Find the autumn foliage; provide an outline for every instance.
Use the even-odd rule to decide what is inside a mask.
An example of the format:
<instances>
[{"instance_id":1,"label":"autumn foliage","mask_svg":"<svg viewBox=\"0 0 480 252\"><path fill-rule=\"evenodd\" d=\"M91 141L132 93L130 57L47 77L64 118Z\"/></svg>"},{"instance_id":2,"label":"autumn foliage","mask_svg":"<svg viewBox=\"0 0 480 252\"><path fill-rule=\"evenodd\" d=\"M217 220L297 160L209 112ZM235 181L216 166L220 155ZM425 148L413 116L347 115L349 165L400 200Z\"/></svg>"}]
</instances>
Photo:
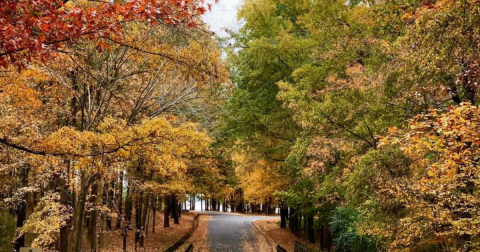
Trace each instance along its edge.
<instances>
[{"instance_id":1,"label":"autumn foliage","mask_svg":"<svg viewBox=\"0 0 480 252\"><path fill-rule=\"evenodd\" d=\"M219 95L228 84L227 74L214 41L200 17L209 5L202 1L169 1L3 1L0 6L0 63L3 67L0 74L0 190L2 222L0 226L8 246L17 250L21 247L40 247L46 250L64 251L103 250L105 232L117 229L126 235L118 237L126 248L128 243L145 249L145 238L149 229L156 228L150 221L159 210L166 215L164 226L168 227L171 217L177 224L187 194L194 195L209 192L220 183L210 177L220 177L211 138L198 119L198 114L207 113L212 105L208 99ZM134 230L135 237L127 237L128 230ZM11 217L16 225L16 231L12 233Z\"/></svg>"},{"instance_id":2,"label":"autumn foliage","mask_svg":"<svg viewBox=\"0 0 480 252\"><path fill-rule=\"evenodd\" d=\"M460 251L467 251L478 246L479 226L478 208L480 203L477 196L478 179L478 164L480 137L479 125L480 113L479 109L466 102L458 107L452 107L445 113L434 110L424 115L417 115L409 124L408 131L401 133L394 129L390 129L390 136L382 141L386 144L399 144L403 152L411 161L405 177L396 179L394 184L387 188L405 207L406 214L400 221L395 233L395 240L391 245L392 249L399 250L424 246L428 245L435 246L439 244L444 247L453 247Z\"/></svg>"},{"instance_id":3,"label":"autumn foliage","mask_svg":"<svg viewBox=\"0 0 480 252\"><path fill-rule=\"evenodd\" d=\"M62 50L65 45L77 44L80 39L88 39L94 41L100 47L110 47L105 41L122 41L122 24L135 21L145 21L153 25L160 25L175 26L184 24L196 28L198 17L206 11L204 0L187 1L181 0L153 1L149 0L122 1L79 1L41 0L30 1L26 0L9 0L1 2L0 11L0 38L0 65L6 67L11 63L24 67L26 63L36 57L43 61L50 60L52 51Z\"/></svg>"},{"instance_id":4,"label":"autumn foliage","mask_svg":"<svg viewBox=\"0 0 480 252\"><path fill-rule=\"evenodd\" d=\"M150 218L162 211L165 228L179 223L183 203L189 200L193 211L195 199L202 201L201 210L280 214L280 226L318 246L321 251L365 252L386 251L477 251L480 245L479 208L480 112L478 108L480 2L476 0L345 1L341 0L245 0L239 10L242 27L237 31L228 31L231 40L217 39L200 20L212 2L201 0L64 1L50 0L5 0L0 3L0 241L0 250L33 245L60 252L102 251L106 232L118 232L125 252L131 246L148 251L145 240L151 229Z\"/></svg>"},{"instance_id":5,"label":"autumn foliage","mask_svg":"<svg viewBox=\"0 0 480 252\"><path fill-rule=\"evenodd\" d=\"M227 110L221 121L221 139L230 152L241 191L259 203L271 195L281 210L281 226L312 242L317 242L321 251L478 251L478 124L479 42L480 6L478 1L417 1L352 1L246 0L239 12L245 23L239 32L231 34L237 43L228 49L235 86L232 98L226 104ZM273 193L269 185L277 186ZM265 197L256 196L260 191Z\"/></svg>"}]
</instances>

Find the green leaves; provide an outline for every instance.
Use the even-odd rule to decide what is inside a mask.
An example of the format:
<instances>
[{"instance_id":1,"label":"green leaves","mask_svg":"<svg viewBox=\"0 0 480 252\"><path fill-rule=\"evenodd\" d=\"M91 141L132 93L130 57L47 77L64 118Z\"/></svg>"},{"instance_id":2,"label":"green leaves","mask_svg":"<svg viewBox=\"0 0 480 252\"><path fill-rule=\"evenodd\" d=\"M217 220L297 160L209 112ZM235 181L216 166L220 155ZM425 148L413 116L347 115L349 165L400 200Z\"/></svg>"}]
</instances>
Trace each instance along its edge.
<instances>
[{"instance_id":1,"label":"green leaves","mask_svg":"<svg viewBox=\"0 0 480 252\"><path fill-rule=\"evenodd\" d=\"M0 251L10 251L12 246L11 247L12 243L15 232L15 224L14 220L11 215L7 213L2 210L0 210Z\"/></svg>"}]
</instances>

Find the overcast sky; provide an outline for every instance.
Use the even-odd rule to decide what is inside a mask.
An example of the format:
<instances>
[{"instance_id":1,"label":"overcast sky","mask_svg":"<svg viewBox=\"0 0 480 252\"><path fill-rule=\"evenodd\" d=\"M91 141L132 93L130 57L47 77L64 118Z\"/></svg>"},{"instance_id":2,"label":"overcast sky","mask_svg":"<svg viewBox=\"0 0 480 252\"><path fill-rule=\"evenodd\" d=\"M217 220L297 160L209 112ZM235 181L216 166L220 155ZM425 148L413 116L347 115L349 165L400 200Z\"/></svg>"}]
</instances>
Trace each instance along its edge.
<instances>
[{"instance_id":1,"label":"overcast sky","mask_svg":"<svg viewBox=\"0 0 480 252\"><path fill-rule=\"evenodd\" d=\"M212 5L212 11L205 14L203 18L204 22L209 25L211 30L221 37L225 37L227 35L223 29L226 28L232 30L238 30L240 24L237 20L237 9L241 4L244 0L219 0L219 3Z\"/></svg>"}]
</instances>

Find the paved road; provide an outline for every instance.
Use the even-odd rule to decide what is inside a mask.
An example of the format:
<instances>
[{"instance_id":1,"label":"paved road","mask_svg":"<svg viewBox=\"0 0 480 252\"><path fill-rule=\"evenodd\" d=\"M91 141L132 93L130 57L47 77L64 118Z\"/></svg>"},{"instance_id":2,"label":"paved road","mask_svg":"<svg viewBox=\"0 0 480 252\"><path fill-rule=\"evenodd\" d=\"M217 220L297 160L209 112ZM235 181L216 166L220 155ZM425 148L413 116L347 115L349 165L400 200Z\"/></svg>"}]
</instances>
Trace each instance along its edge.
<instances>
[{"instance_id":1,"label":"paved road","mask_svg":"<svg viewBox=\"0 0 480 252\"><path fill-rule=\"evenodd\" d=\"M279 216L266 217L268 216L254 216L214 212L204 212L202 213L211 216L208 226L208 236L210 252L239 252L250 251L261 252L271 250L271 249L265 247L265 242L259 242L259 236L261 236L258 230L254 227L253 222L262 219L279 219Z\"/></svg>"}]
</instances>

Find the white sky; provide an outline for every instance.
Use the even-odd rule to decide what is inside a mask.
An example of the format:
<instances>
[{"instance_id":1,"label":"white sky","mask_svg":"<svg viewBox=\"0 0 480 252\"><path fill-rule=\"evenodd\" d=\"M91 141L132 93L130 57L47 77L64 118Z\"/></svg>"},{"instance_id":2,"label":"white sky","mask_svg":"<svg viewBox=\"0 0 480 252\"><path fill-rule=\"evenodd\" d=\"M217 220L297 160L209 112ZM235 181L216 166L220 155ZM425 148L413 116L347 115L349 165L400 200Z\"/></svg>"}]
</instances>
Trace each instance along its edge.
<instances>
[{"instance_id":1,"label":"white sky","mask_svg":"<svg viewBox=\"0 0 480 252\"><path fill-rule=\"evenodd\" d=\"M212 5L212 11L207 11L203 18L204 22L210 26L210 30L214 32L221 37L225 37L228 35L224 30L225 28L236 31L240 27L240 23L237 19L237 10L243 1L244 0L219 0L219 3ZM210 1L213 2L213 0Z\"/></svg>"}]
</instances>

